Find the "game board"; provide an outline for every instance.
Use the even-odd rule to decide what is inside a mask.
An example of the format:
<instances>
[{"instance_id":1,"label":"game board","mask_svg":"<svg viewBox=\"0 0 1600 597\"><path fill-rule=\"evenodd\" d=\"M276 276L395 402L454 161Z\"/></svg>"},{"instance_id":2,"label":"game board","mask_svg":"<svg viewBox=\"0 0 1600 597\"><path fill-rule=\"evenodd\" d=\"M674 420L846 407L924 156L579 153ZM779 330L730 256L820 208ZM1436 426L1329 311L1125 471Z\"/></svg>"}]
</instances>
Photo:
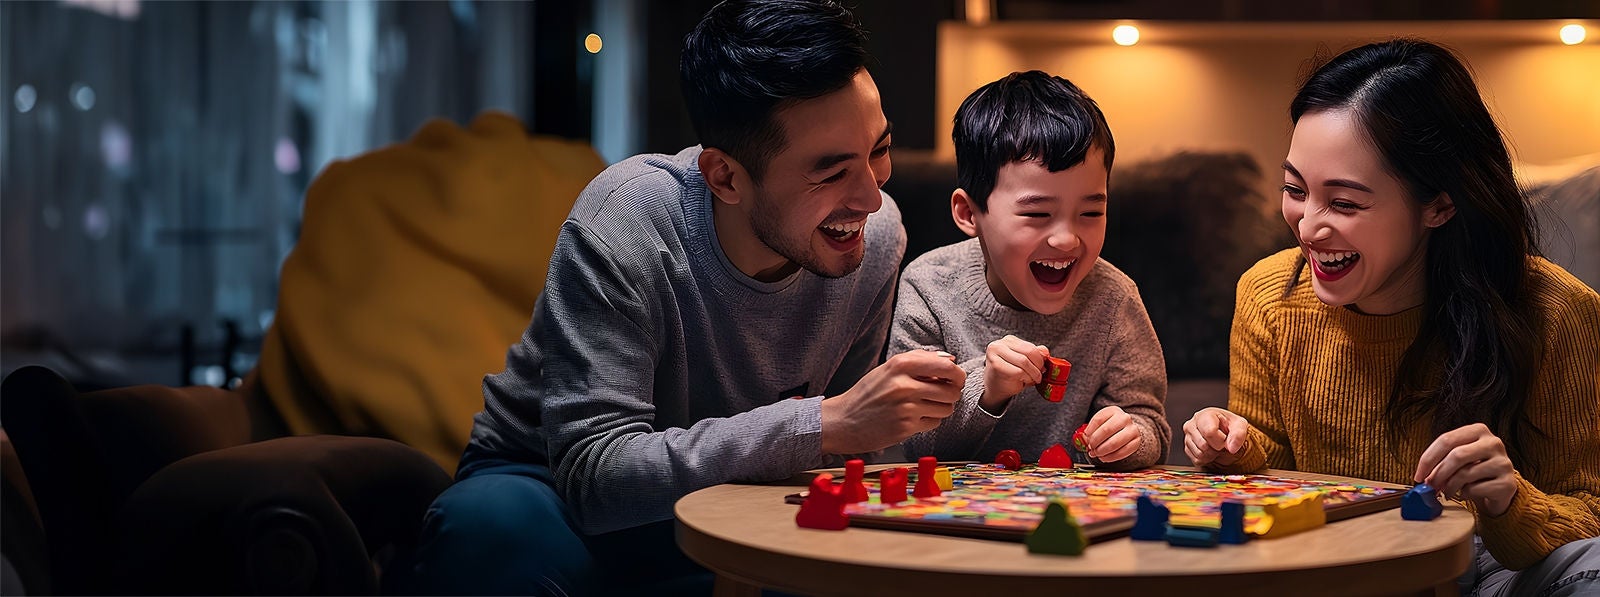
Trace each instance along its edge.
<instances>
[{"instance_id":1,"label":"game board","mask_svg":"<svg viewBox=\"0 0 1600 597\"><path fill-rule=\"evenodd\" d=\"M1399 507L1405 487L1367 482L1321 481L1260 474L1240 475L1213 475L1191 470L1163 468L1122 473L1099 471L1090 468L1048 469L1028 465L1012 472L992 463L950 466L954 488L937 497L913 499L897 504L880 504L876 473L866 475L870 500L845 506L850 526L1016 541L1021 541L1038 522L1050 496L1065 498L1073 515L1092 541L1122 536L1133 526L1136 500L1141 493L1151 492L1170 509L1172 525L1219 527L1221 502L1228 499L1245 502L1247 527L1261 518L1262 504L1315 491L1323 491L1328 522ZM787 497L794 504L804 499L804 493Z\"/></svg>"}]
</instances>

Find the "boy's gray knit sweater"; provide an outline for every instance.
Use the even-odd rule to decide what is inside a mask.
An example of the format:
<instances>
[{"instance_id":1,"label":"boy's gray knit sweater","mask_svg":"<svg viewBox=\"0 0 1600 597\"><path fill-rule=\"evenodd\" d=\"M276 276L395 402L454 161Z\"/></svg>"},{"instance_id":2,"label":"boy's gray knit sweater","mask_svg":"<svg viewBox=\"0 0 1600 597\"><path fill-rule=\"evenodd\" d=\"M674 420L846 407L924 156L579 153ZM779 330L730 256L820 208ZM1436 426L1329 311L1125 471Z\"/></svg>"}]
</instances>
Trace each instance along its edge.
<instances>
[{"instance_id":1,"label":"boy's gray knit sweater","mask_svg":"<svg viewBox=\"0 0 1600 597\"><path fill-rule=\"evenodd\" d=\"M1166 379L1161 348L1136 287L1126 275L1104 260L1097 260L1064 310L1051 316L1021 311L999 304L987 283L985 260L977 238L930 251L913 261L902 275L888 354L927 347L949 351L969 375L955 413L934 430L909 438L904 444L908 458L933 455L945 460L978 460L988 462L1002 449L1016 449L1025 461L1034 461L1046 449L1057 442L1070 447L1072 434L1098 410L1113 404L1122 408L1139 423L1143 440L1137 454L1100 467L1124 471L1160 463L1169 450L1170 430L1164 414ZM1008 334L1049 348L1051 355L1072 362L1065 399L1059 403L1048 402L1031 387L1011 399L999 417L984 412L977 404L984 390L983 373L987 344Z\"/></svg>"},{"instance_id":2,"label":"boy's gray knit sweater","mask_svg":"<svg viewBox=\"0 0 1600 597\"><path fill-rule=\"evenodd\" d=\"M485 410L476 417L467 457L549 464L558 489L586 533L600 533L672 518L673 502L692 491L725 482L779 479L822 464L820 397L841 394L879 363L889 327L898 266L904 253L905 237L897 206L887 198L865 226L865 260L858 271L835 280L802 270L778 282L761 283L743 274L728 261L714 232L711 196L697 167L698 146L673 155L639 155L608 168L582 192L558 236L545 287L522 341L510 349L504 372L484 378Z\"/></svg>"}]
</instances>

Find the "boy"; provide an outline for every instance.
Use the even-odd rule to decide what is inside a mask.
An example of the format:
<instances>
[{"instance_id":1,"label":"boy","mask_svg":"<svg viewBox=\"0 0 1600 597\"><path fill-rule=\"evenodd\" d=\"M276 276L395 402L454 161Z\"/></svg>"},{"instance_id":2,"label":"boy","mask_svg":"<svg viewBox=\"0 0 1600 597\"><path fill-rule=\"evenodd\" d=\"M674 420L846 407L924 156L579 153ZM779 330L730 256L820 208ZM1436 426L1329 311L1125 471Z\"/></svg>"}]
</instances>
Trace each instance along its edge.
<instances>
[{"instance_id":1,"label":"boy","mask_svg":"<svg viewBox=\"0 0 1600 597\"><path fill-rule=\"evenodd\" d=\"M1028 461L1056 443L1071 446L1074 432L1083 424L1091 460L1103 469L1132 470L1159 463L1167 452L1171 434L1163 412L1166 387L1163 354L1134 282L1099 256L1104 241L1108 178L1114 155L1113 137L1097 104L1069 81L1038 71L1011 74L973 92L961 105L953 121L959 186L951 195L952 216L960 229L975 238L931 251L912 262L903 273L890 340L890 355L925 347L952 353L968 378L954 413L933 430L913 436L903 444L909 458L931 455L944 459L992 461L1000 450L1015 449ZM1073 363L1063 401L1049 402L1034 390L1051 355Z\"/></svg>"}]
</instances>

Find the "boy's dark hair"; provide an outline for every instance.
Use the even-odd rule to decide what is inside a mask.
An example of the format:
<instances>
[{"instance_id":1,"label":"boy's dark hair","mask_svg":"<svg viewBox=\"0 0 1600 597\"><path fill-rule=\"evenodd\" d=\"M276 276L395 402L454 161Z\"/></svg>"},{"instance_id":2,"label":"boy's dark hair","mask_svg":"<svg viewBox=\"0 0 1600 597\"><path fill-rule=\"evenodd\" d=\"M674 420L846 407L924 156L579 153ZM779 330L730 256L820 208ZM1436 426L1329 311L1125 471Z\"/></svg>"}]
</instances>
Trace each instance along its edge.
<instances>
[{"instance_id":1,"label":"boy's dark hair","mask_svg":"<svg viewBox=\"0 0 1600 597\"><path fill-rule=\"evenodd\" d=\"M966 191L981 212L987 212L987 200L994 188L999 170L1009 162L1037 161L1051 172L1058 172L1084 162L1092 146L1102 148L1108 176L1113 163L1115 150L1112 134L1099 106L1079 88L1066 79L1034 70L1013 73L979 88L965 99L955 115L952 135L956 150L958 186Z\"/></svg>"},{"instance_id":2,"label":"boy's dark hair","mask_svg":"<svg viewBox=\"0 0 1600 597\"><path fill-rule=\"evenodd\" d=\"M711 9L685 40L680 69L683 96L700 144L725 151L745 167L759 183L769 160L786 146L786 139L774 116L778 111L802 100L818 97L844 88L865 65L867 59L865 31L851 13L833 0L725 0Z\"/></svg>"}]
</instances>

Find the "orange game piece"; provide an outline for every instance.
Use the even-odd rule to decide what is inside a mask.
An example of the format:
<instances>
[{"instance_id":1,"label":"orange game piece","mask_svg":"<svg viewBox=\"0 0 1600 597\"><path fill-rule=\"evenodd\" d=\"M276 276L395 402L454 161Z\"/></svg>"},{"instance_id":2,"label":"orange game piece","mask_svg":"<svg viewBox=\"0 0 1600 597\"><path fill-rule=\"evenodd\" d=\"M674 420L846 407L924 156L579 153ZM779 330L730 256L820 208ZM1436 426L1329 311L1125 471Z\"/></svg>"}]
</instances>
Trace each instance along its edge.
<instances>
[{"instance_id":1,"label":"orange game piece","mask_svg":"<svg viewBox=\"0 0 1600 597\"><path fill-rule=\"evenodd\" d=\"M1066 450L1061 444L1055 444L1043 452L1040 457L1038 465L1041 468L1072 468L1074 464L1071 457Z\"/></svg>"},{"instance_id":2,"label":"orange game piece","mask_svg":"<svg viewBox=\"0 0 1600 597\"><path fill-rule=\"evenodd\" d=\"M848 519L843 512L845 501L842 495L842 487L835 487L832 482L832 475L824 472L813 479L809 491L796 516L796 523L798 527L825 530L844 530L848 525Z\"/></svg>"},{"instance_id":3,"label":"orange game piece","mask_svg":"<svg viewBox=\"0 0 1600 597\"><path fill-rule=\"evenodd\" d=\"M917 498L937 497L943 493L936 480L937 458L932 456L924 456L918 460L918 475L913 494Z\"/></svg>"}]
</instances>

